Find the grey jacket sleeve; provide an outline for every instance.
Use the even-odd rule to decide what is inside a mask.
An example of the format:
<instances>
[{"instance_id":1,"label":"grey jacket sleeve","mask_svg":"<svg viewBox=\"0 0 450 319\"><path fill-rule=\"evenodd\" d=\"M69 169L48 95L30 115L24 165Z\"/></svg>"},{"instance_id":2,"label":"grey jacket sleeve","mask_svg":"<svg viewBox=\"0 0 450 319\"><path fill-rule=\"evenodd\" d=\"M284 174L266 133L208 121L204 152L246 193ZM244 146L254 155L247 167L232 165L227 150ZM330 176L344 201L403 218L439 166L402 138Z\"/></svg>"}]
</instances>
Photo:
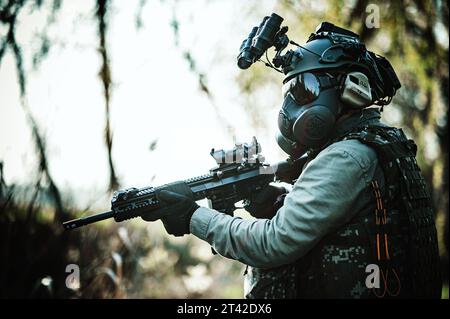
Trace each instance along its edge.
<instances>
[{"instance_id":1,"label":"grey jacket sleeve","mask_svg":"<svg viewBox=\"0 0 450 319\"><path fill-rule=\"evenodd\" d=\"M324 150L313 160L305 168L291 191L286 197L283 205L273 219L244 219L223 214L211 209L202 207L196 210L192 217L190 227L191 233L211 244L218 253L226 257L238 260L245 264L260 268L269 268L291 263L304 255L327 233L349 221L364 203L360 201L362 193L367 191L367 185L374 174L377 163L376 154L372 149L355 140L348 140L333 144Z\"/></svg>"}]
</instances>

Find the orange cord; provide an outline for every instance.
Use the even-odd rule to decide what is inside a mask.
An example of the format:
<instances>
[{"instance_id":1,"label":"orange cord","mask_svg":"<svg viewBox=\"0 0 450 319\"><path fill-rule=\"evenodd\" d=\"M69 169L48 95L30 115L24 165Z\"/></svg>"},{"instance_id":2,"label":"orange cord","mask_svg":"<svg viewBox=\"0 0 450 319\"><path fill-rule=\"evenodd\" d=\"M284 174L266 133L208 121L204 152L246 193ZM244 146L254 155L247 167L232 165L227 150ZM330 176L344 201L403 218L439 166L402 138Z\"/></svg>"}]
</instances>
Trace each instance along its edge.
<instances>
[{"instance_id":1,"label":"orange cord","mask_svg":"<svg viewBox=\"0 0 450 319\"><path fill-rule=\"evenodd\" d=\"M387 260L390 260L390 258L388 246L388 239L387 234L384 234L385 247L385 251Z\"/></svg>"},{"instance_id":2,"label":"orange cord","mask_svg":"<svg viewBox=\"0 0 450 319\"><path fill-rule=\"evenodd\" d=\"M399 295L401 290L401 281L395 269L393 267L392 270L397 280L398 284L398 289L395 294L393 294L388 290L389 295L393 297L395 297Z\"/></svg>"},{"instance_id":3,"label":"orange cord","mask_svg":"<svg viewBox=\"0 0 450 319\"><path fill-rule=\"evenodd\" d=\"M382 294L380 295L379 296L376 292L376 288L372 288L372 290L375 296L379 298L383 298L385 295L387 291L387 281L385 277L382 269L380 269L380 272L381 278L384 284L384 290Z\"/></svg>"},{"instance_id":4,"label":"orange cord","mask_svg":"<svg viewBox=\"0 0 450 319\"><path fill-rule=\"evenodd\" d=\"M386 208L384 208L380 190L379 189L378 183L376 180L371 182L374 192L376 201L375 218L376 225L383 225L387 224L387 213ZM384 286L384 290L382 294L378 295L375 288L372 288L374 295L379 298L383 298L387 292L389 296L394 297L399 296L401 289L401 282L395 268L391 268L392 271L398 283L398 290L394 293L391 292L388 287L388 281L389 269L386 269L386 275L381 268L380 270L381 276ZM384 237L385 254L386 260L390 260L389 248L388 241L388 236L385 232ZM377 256L378 261L382 260L381 259L380 246L380 235L379 233L376 234ZM380 219L379 212L383 212L383 215Z\"/></svg>"},{"instance_id":5,"label":"orange cord","mask_svg":"<svg viewBox=\"0 0 450 319\"><path fill-rule=\"evenodd\" d=\"M377 232L376 236L377 240L377 255L378 261L381 259L380 254L380 248L379 239L379 235Z\"/></svg>"},{"instance_id":6,"label":"orange cord","mask_svg":"<svg viewBox=\"0 0 450 319\"><path fill-rule=\"evenodd\" d=\"M398 284L398 288L396 292L395 293L391 292L387 285L388 281L388 279L389 269L386 269L386 274L385 276L383 270L380 269L380 273L384 286L384 290L382 294L378 295L376 292L376 288L372 288L372 290L375 296L379 298L383 298L387 292L389 296L394 297L398 296L400 294L401 288L401 282L399 277L395 269L393 268L391 269L397 280Z\"/></svg>"}]
</instances>

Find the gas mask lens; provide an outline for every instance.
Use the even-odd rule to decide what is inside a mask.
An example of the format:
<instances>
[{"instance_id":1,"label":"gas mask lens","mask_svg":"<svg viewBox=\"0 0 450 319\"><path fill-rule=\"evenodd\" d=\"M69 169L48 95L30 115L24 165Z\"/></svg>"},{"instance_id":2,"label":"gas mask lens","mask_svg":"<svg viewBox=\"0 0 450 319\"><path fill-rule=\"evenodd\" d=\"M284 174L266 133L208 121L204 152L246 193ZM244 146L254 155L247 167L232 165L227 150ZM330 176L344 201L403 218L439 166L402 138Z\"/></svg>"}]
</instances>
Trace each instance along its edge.
<instances>
[{"instance_id":1,"label":"gas mask lens","mask_svg":"<svg viewBox=\"0 0 450 319\"><path fill-rule=\"evenodd\" d=\"M307 72L306 73L302 73L291 79L283 85L282 90L283 98L286 98L287 95L290 94L297 104L301 106L312 102L317 99L320 93L320 84L319 80L315 74Z\"/></svg>"}]
</instances>

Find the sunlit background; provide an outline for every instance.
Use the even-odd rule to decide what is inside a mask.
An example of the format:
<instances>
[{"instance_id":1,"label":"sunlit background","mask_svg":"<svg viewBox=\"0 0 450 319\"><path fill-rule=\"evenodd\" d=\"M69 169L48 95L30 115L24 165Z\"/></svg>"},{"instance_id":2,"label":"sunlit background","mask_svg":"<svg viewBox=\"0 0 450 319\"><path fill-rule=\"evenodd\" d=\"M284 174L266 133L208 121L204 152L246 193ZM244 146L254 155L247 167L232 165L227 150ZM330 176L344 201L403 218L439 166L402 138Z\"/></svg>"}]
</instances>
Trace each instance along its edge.
<instances>
[{"instance_id":1,"label":"sunlit background","mask_svg":"<svg viewBox=\"0 0 450 319\"><path fill-rule=\"evenodd\" d=\"M0 189L2 252L5 257L0 266L0 297L55 297L179 298L186 297L217 298L241 298L244 265L212 255L208 245L193 237L175 238L166 235L160 222L150 224L137 220L119 225L109 221L89 226L69 234L61 232L59 222L65 218L86 215L108 209L112 189L156 185L204 174L215 165L209 154L211 148L231 148L236 141L245 142L256 136L269 163L286 158L275 142L277 112L281 104L281 75L259 64L246 71L239 70L235 63L239 47L253 25L258 25L263 16L276 12L285 18L291 39L302 44L320 22L325 20L360 31L370 49L390 58L404 85L391 105L385 108L383 118L387 123L404 127L406 132L418 142L420 148L419 161L433 191L444 267L448 267L448 255L445 244L448 236L448 2L437 1L393 3L386 1L373 1L379 6L380 28L365 29L368 1L212 1L138 0L134 1L102 0L32 0L14 1L0 0L0 160L2 164ZM80 265L81 288L72 290L65 286L65 266L72 263ZM443 297L448 297L448 288L444 288ZM23 238L16 248L16 238Z\"/></svg>"}]
</instances>

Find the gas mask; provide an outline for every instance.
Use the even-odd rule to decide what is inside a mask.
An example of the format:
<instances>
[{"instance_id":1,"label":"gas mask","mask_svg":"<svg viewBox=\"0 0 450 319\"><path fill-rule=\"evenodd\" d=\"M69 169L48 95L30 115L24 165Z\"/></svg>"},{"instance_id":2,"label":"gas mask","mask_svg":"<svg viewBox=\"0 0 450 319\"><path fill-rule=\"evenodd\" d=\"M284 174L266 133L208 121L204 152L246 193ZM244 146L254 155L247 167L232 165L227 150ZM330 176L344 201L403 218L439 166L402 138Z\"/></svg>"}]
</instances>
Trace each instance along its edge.
<instances>
[{"instance_id":1,"label":"gas mask","mask_svg":"<svg viewBox=\"0 0 450 319\"><path fill-rule=\"evenodd\" d=\"M278 123L279 131L277 135L277 142L284 151L295 158L301 156L309 149L315 149L324 146L329 140L335 127L336 121L344 109L354 109L367 107L371 103L372 99L368 78L362 72L351 72L347 74L334 75L323 73L303 72L288 80L283 86L282 93L285 100L279 113Z\"/></svg>"},{"instance_id":2,"label":"gas mask","mask_svg":"<svg viewBox=\"0 0 450 319\"><path fill-rule=\"evenodd\" d=\"M277 141L279 145L285 152L294 157L298 157L304 154L308 149L321 147L326 143L336 120L342 108L339 99L339 92L336 78L326 74L316 74L309 72L299 74L283 84L283 92L284 101L281 109L279 113L278 122L279 131L277 137Z\"/></svg>"}]
</instances>

